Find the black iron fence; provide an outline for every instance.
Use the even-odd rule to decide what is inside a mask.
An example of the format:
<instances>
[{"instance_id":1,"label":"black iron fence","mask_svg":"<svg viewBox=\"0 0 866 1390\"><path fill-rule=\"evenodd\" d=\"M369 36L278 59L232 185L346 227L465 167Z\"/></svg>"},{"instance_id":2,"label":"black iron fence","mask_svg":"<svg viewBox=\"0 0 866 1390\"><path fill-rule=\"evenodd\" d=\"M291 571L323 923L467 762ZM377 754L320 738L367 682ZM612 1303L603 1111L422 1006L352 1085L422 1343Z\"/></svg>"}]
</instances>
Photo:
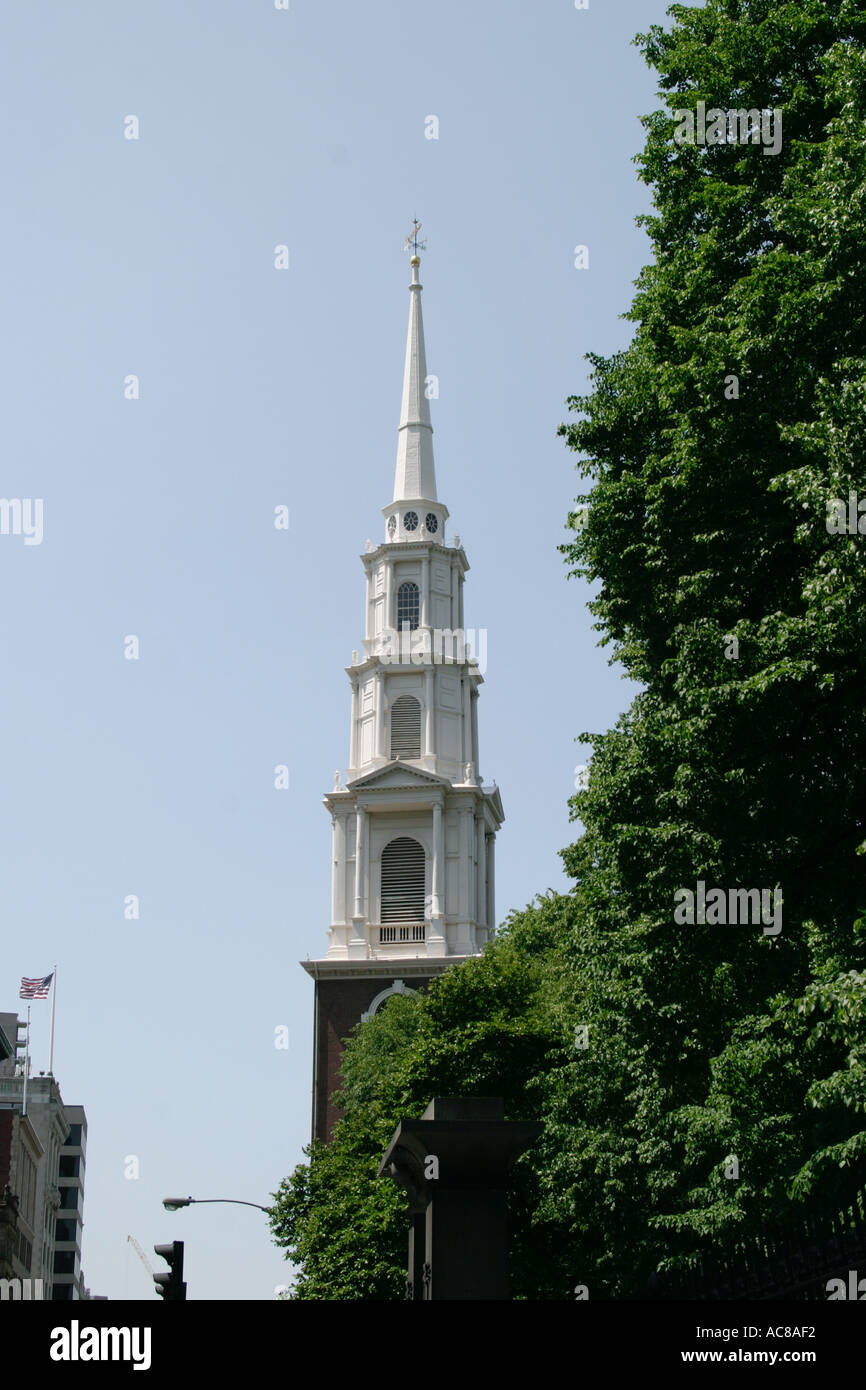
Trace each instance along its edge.
<instances>
[{"instance_id":1,"label":"black iron fence","mask_svg":"<svg viewBox=\"0 0 866 1390\"><path fill-rule=\"evenodd\" d=\"M637 1298L677 1300L828 1300L832 1294L839 1298L866 1298L866 1193L864 1189L843 1209L807 1209L772 1227L760 1228L749 1236L726 1246L705 1251L696 1267L687 1272L655 1273ZM831 1280L843 1280L843 1285L828 1285Z\"/></svg>"}]
</instances>

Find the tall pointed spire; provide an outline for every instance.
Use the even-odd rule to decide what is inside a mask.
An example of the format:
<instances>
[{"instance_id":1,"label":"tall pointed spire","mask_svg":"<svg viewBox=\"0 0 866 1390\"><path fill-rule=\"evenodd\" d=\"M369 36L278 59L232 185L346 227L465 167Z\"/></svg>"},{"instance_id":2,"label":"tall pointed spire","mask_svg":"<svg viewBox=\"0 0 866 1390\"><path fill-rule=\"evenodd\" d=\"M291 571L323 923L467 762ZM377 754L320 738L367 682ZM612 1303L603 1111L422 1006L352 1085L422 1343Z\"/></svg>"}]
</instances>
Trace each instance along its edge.
<instances>
[{"instance_id":1,"label":"tall pointed spire","mask_svg":"<svg viewBox=\"0 0 866 1390\"><path fill-rule=\"evenodd\" d=\"M406 247L412 246L409 320L406 350L393 501L437 501L429 400L425 392L427 374L421 303L421 285L419 278L418 232L421 224L416 221Z\"/></svg>"}]
</instances>

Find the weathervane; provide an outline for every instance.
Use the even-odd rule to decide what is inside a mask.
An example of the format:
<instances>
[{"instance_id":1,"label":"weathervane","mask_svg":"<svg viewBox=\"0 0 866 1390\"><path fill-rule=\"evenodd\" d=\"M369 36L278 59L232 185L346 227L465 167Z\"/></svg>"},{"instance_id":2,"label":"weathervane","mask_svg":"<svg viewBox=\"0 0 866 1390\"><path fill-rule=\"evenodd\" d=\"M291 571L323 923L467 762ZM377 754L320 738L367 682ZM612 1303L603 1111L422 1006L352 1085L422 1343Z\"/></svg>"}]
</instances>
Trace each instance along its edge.
<instances>
[{"instance_id":1,"label":"weathervane","mask_svg":"<svg viewBox=\"0 0 866 1390\"><path fill-rule=\"evenodd\" d=\"M413 218L413 226L411 231L404 244L404 250L408 250L411 246L413 250L413 254L417 257L419 250L426 250L427 238L419 239L418 234L420 232L422 224L415 218Z\"/></svg>"}]
</instances>

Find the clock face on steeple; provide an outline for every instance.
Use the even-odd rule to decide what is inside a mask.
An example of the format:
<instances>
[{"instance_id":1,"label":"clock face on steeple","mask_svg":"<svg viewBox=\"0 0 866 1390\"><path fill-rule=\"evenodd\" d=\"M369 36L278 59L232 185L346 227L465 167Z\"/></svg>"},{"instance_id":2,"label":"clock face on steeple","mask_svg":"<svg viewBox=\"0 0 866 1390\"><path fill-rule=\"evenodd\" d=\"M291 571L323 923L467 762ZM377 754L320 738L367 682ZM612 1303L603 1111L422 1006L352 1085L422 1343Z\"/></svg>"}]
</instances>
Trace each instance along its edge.
<instances>
[{"instance_id":1,"label":"clock face on steeple","mask_svg":"<svg viewBox=\"0 0 866 1390\"><path fill-rule=\"evenodd\" d=\"M425 519L425 528L429 534L435 534L438 529L438 518L433 512L427 512Z\"/></svg>"},{"instance_id":2,"label":"clock face on steeple","mask_svg":"<svg viewBox=\"0 0 866 1390\"><path fill-rule=\"evenodd\" d=\"M413 532L417 529L419 522L418 514L414 510L409 510L404 514L403 521L404 527L408 532Z\"/></svg>"},{"instance_id":3,"label":"clock face on steeple","mask_svg":"<svg viewBox=\"0 0 866 1390\"><path fill-rule=\"evenodd\" d=\"M393 514L388 518L387 527L388 534L391 538L395 534L397 523L396 518Z\"/></svg>"}]
</instances>

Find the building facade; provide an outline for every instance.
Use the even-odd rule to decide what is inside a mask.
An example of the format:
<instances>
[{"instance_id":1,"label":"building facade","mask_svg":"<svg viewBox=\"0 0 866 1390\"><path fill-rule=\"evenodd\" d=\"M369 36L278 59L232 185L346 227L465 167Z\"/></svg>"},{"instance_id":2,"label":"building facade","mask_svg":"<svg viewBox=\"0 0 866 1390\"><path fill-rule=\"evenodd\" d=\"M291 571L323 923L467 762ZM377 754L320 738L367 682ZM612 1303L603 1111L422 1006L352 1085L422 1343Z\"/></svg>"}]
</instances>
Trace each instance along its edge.
<instances>
[{"instance_id":1,"label":"building facade","mask_svg":"<svg viewBox=\"0 0 866 1390\"><path fill-rule=\"evenodd\" d=\"M4 1108L0 1102L0 1279L30 1281L40 1276L35 1273L34 1251L38 1249L36 1216L38 1177L45 1151L31 1122L13 1107ZM5 1064L15 1065L17 1045L14 1015L0 1016L0 1068Z\"/></svg>"},{"instance_id":2,"label":"building facade","mask_svg":"<svg viewBox=\"0 0 866 1390\"><path fill-rule=\"evenodd\" d=\"M302 963L315 982L313 1135L327 1140L340 1110L335 1102L343 1040L358 1021L371 1015L393 993L420 989L450 966L480 952L495 929L494 842L504 817L498 787L484 783L479 770L478 700L483 678L477 654L482 641L470 641L464 621L464 581L470 566L458 535L446 539L447 508L437 498L417 250L411 258L410 307L393 499L383 508L384 538L362 556L366 585L365 634L347 672L351 693L349 768L324 800L332 821L332 913L325 956Z\"/></svg>"},{"instance_id":3,"label":"building facade","mask_svg":"<svg viewBox=\"0 0 866 1390\"><path fill-rule=\"evenodd\" d=\"M82 1106L64 1106L59 1086L52 1074L28 1075L24 1113L24 1065L20 1042L13 1043L25 1026L16 1014L0 1013L0 1267L4 1251L16 1250L15 1267L8 1275L1 1276L42 1281L43 1298L62 1301L77 1300L85 1294L80 1262L86 1118Z\"/></svg>"},{"instance_id":4,"label":"building facade","mask_svg":"<svg viewBox=\"0 0 866 1390\"><path fill-rule=\"evenodd\" d=\"M52 1290L52 1299L59 1301L77 1300L86 1297L81 1266L81 1254L87 1126L85 1111L81 1106L67 1105L65 1111L69 1126L69 1133L60 1151L58 1180L59 1206L56 1214Z\"/></svg>"}]
</instances>

